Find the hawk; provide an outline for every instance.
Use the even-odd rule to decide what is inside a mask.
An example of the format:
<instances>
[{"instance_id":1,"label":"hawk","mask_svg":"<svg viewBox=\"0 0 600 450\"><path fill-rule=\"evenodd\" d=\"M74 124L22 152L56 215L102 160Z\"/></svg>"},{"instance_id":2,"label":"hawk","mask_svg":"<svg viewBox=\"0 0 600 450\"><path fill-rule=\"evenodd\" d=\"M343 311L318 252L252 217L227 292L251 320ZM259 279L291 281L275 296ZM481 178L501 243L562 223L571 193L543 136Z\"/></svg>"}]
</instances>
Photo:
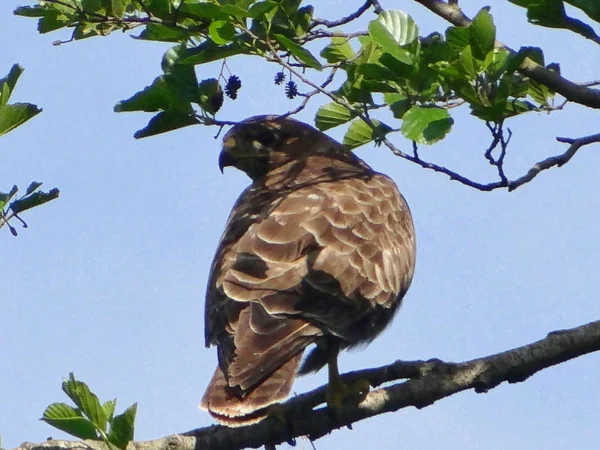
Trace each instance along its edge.
<instances>
[{"instance_id":1,"label":"hawk","mask_svg":"<svg viewBox=\"0 0 600 450\"><path fill-rule=\"evenodd\" d=\"M337 359L338 351L371 342L391 321L411 283L415 265L415 234L410 210L396 185L389 177L377 172L341 144L307 124L282 116L255 116L236 124L224 137L219 160L220 169L231 165L245 172L253 181L237 200L228 219L211 267L205 303L205 337L207 347L217 345L218 365L202 399L201 406L220 422L230 426L245 425L259 421L267 415L269 406L287 398L296 374L317 371L329 363L330 387L340 387ZM300 366L304 350L312 344L316 345Z\"/></svg>"}]
</instances>

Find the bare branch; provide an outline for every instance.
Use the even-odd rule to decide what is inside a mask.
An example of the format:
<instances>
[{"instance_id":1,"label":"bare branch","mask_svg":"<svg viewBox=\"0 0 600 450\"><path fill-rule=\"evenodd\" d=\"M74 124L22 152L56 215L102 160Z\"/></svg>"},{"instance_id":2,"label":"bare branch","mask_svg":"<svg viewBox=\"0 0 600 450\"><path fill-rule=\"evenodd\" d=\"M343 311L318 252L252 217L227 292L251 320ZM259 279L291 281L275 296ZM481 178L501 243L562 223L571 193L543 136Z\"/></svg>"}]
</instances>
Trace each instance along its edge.
<instances>
[{"instance_id":1,"label":"bare branch","mask_svg":"<svg viewBox=\"0 0 600 450\"><path fill-rule=\"evenodd\" d=\"M525 175L510 183L509 188L509 192L532 180L534 178L542 171L550 168L556 166L560 167L568 162L582 146L600 142L600 133L589 136L575 139L571 138L556 137L557 141L571 144L567 151L560 155L550 157L534 165Z\"/></svg>"},{"instance_id":2,"label":"bare branch","mask_svg":"<svg viewBox=\"0 0 600 450\"><path fill-rule=\"evenodd\" d=\"M424 408L441 399L466 390L484 393L504 382L514 383L522 382L539 371L586 354L600 350L600 320L573 329L551 332L545 338L534 343L489 356L461 363L450 363L437 360L404 362L400 361L381 367L348 373L343 377L347 382L366 379L375 387L387 382L408 378L409 380L371 391L362 398L346 402L339 415L334 416L325 408L312 409L325 402L325 386L293 398L277 407L276 414L256 424L244 427L232 428L221 426L211 426L151 441L130 442L127 450L207 450L211 449L228 450L265 446L270 449L283 442L293 442L297 437L308 436L312 441L334 430L373 416L394 411L411 406ZM109 450L103 442L95 441L74 442L51 440L40 444L26 443L14 450Z\"/></svg>"},{"instance_id":3,"label":"bare branch","mask_svg":"<svg viewBox=\"0 0 600 450\"><path fill-rule=\"evenodd\" d=\"M538 64L529 58L526 58L518 68L519 72L544 85L550 88L570 101L594 108L600 109L600 90L590 88L573 82L560 76L557 72L548 69ZM469 26L472 22L470 18L464 14L457 4L451 4L438 0L414 0L456 26ZM514 53L514 51L499 41L496 41L496 46L504 48Z\"/></svg>"},{"instance_id":4,"label":"bare branch","mask_svg":"<svg viewBox=\"0 0 600 450\"><path fill-rule=\"evenodd\" d=\"M315 18L308 29L312 29L317 26L322 25L329 28L340 26L348 23L353 21L359 17L365 12L372 6L372 0L366 0L364 4L355 12L345 17L336 20L328 21L330 20Z\"/></svg>"},{"instance_id":5,"label":"bare branch","mask_svg":"<svg viewBox=\"0 0 600 450\"><path fill-rule=\"evenodd\" d=\"M547 158L537 163L523 176L512 181L501 177L500 181L485 184L474 181L442 166L422 160L416 153L412 155L404 152L398 148L386 138L382 139L382 143L385 145L396 155L419 165L424 168L436 171L448 175L451 179L459 182L467 186L483 191L490 191L502 188L507 188L510 192L529 182L541 172L555 166L559 167L567 163L582 146L600 142L600 133L580 138L556 138L560 142L572 144L565 153ZM511 136L509 131L509 137L499 144L504 147L504 154Z\"/></svg>"}]
</instances>

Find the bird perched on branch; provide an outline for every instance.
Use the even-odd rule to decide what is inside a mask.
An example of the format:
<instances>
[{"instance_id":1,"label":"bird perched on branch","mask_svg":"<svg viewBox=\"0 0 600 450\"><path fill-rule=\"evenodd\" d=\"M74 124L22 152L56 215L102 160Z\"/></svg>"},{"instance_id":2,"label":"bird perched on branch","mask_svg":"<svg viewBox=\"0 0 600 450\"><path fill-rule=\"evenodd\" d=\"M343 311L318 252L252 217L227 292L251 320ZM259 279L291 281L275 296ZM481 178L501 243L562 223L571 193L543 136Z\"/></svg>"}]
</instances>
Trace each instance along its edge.
<instances>
[{"instance_id":1,"label":"bird perched on branch","mask_svg":"<svg viewBox=\"0 0 600 450\"><path fill-rule=\"evenodd\" d=\"M337 358L339 350L370 342L390 323L412 281L415 264L415 240L413 222L406 202L391 179L375 171L341 144L311 126L287 117L257 116L238 123L225 135L219 159L219 167L233 166L245 172L253 182L240 196L231 211L211 268L205 304L205 337L207 346L217 345L218 364L200 405L220 422L230 426L245 425L259 421L269 413L269 406L287 398L296 374L317 371L328 363L330 379L327 399L331 407L339 407L348 390L339 377ZM300 367L303 352L311 343L315 345Z\"/></svg>"}]
</instances>

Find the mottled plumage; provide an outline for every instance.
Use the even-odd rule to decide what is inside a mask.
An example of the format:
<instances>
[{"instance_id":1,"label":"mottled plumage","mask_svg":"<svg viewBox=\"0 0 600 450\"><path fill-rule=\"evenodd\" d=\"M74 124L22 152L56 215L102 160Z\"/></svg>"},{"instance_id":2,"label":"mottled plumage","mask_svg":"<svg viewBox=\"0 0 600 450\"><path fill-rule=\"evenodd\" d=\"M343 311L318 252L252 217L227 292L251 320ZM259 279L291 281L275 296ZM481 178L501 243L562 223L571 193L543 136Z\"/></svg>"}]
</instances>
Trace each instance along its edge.
<instances>
[{"instance_id":1,"label":"mottled plumage","mask_svg":"<svg viewBox=\"0 0 600 450\"><path fill-rule=\"evenodd\" d=\"M315 371L335 360L340 349L370 342L389 324L412 280L415 263L415 241L413 224L408 206L391 179L375 171L341 144L308 125L289 118L257 116L235 125L224 137L224 145L219 160L220 167L232 165L247 173L253 181L235 203L213 261L206 295L205 322L206 346L217 345L219 364L200 404L222 423L234 426L255 422L266 416L266 407L287 397L306 346L317 344L301 366L300 373Z\"/></svg>"}]
</instances>

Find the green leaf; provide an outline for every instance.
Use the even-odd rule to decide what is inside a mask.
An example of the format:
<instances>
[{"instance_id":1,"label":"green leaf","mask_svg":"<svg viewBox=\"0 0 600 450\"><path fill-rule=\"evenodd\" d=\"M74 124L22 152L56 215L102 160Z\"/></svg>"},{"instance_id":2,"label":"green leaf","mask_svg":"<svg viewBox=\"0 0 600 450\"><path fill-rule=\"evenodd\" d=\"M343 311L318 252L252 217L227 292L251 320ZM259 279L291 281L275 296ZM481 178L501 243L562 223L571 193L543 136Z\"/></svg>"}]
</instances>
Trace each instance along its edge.
<instances>
[{"instance_id":1,"label":"green leaf","mask_svg":"<svg viewBox=\"0 0 600 450\"><path fill-rule=\"evenodd\" d=\"M38 189L42 184L41 182L36 182L34 181L33 183L32 181L26 190L26 194L24 195L28 195L32 193Z\"/></svg>"},{"instance_id":2,"label":"green leaf","mask_svg":"<svg viewBox=\"0 0 600 450\"><path fill-rule=\"evenodd\" d=\"M493 50L496 37L496 29L492 17L486 9L481 9L473 20L469 28L470 32L470 42L474 57L480 60L484 60L487 54Z\"/></svg>"},{"instance_id":3,"label":"green leaf","mask_svg":"<svg viewBox=\"0 0 600 450\"><path fill-rule=\"evenodd\" d=\"M246 9L235 5L229 4L225 5L221 7L222 12L223 12L239 19L243 19L249 17L250 17L249 11Z\"/></svg>"},{"instance_id":4,"label":"green leaf","mask_svg":"<svg viewBox=\"0 0 600 450\"><path fill-rule=\"evenodd\" d=\"M530 22L541 26L550 27L562 27L566 25L567 21L567 17L563 1L561 0L538 0L537 2L529 5L527 11L527 17Z\"/></svg>"},{"instance_id":5,"label":"green leaf","mask_svg":"<svg viewBox=\"0 0 600 450\"><path fill-rule=\"evenodd\" d=\"M469 45L471 32L468 27L449 27L446 31L446 40L449 46L455 50L460 51Z\"/></svg>"},{"instance_id":6,"label":"green leaf","mask_svg":"<svg viewBox=\"0 0 600 450\"><path fill-rule=\"evenodd\" d=\"M375 130L361 119L357 117L351 124L343 139L343 144L352 149L378 139L382 137L391 130L391 128L378 120L371 120L375 126Z\"/></svg>"},{"instance_id":7,"label":"green leaf","mask_svg":"<svg viewBox=\"0 0 600 450\"><path fill-rule=\"evenodd\" d=\"M401 119L404 115L412 106L410 101L404 95L397 93L389 93L384 95L384 99L385 103L389 106L395 118Z\"/></svg>"},{"instance_id":8,"label":"green leaf","mask_svg":"<svg viewBox=\"0 0 600 450\"><path fill-rule=\"evenodd\" d=\"M120 18L122 17L124 13L127 6L128 2L127 0L111 0L111 9L113 16Z\"/></svg>"},{"instance_id":9,"label":"green leaf","mask_svg":"<svg viewBox=\"0 0 600 450\"><path fill-rule=\"evenodd\" d=\"M99 430L106 431L107 425L107 418L98 398L89 388L85 383L75 379L74 374L70 372L69 378L63 381L62 388L67 395L77 406L81 411Z\"/></svg>"},{"instance_id":10,"label":"green leaf","mask_svg":"<svg viewBox=\"0 0 600 450\"><path fill-rule=\"evenodd\" d=\"M165 76L158 76L151 85L147 87L125 100L118 102L114 108L114 112L127 112L136 111L155 112L160 110L175 109L185 110L189 112L191 108L190 102L181 98Z\"/></svg>"},{"instance_id":11,"label":"green leaf","mask_svg":"<svg viewBox=\"0 0 600 450\"><path fill-rule=\"evenodd\" d=\"M301 62L312 68L318 70L322 70L322 66L320 62L307 50L301 46L285 36L280 34L275 34L274 36L277 41L287 50L295 57Z\"/></svg>"},{"instance_id":12,"label":"green leaf","mask_svg":"<svg viewBox=\"0 0 600 450\"><path fill-rule=\"evenodd\" d=\"M13 104L0 106L0 135L5 134L27 121L42 111L40 108L33 104L27 103L15 103Z\"/></svg>"},{"instance_id":13,"label":"green leaf","mask_svg":"<svg viewBox=\"0 0 600 450\"><path fill-rule=\"evenodd\" d=\"M37 28L39 33L44 34L71 25L75 19L73 11L71 16L65 14L57 9L46 9L43 16L39 19Z\"/></svg>"},{"instance_id":14,"label":"green leaf","mask_svg":"<svg viewBox=\"0 0 600 450\"><path fill-rule=\"evenodd\" d=\"M453 123L453 120L448 111L442 108L434 106L429 107L425 106L413 105L404 115L401 130L405 137L416 142L426 144L431 144L436 142L443 138L450 130Z\"/></svg>"},{"instance_id":15,"label":"green leaf","mask_svg":"<svg viewBox=\"0 0 600 450\"><path fill-rule=\"evenodd\" d=\"M14 64L11 68L7 76L0 79L0 89L1 93L0 98L0 106L7 104L13 91L20 76L24 71L23 67L18 64Z\"/></svg>"},{"instance_id":16,"label":"green leaf","mask_svg":"<svg viewBox=\"0 0 600 450\"><path fill-rule=\"evenodd\" d=\"M64 403L53 403L47 407L43 414L42 420L52 426L68 433L81 439L98 439L99 437L95 425L85 418L81 416L81 412Z\"/></svg>"},{"instance_id":17,"label":"green leaf","mask_svg":"<svg viewBox=\"0 0 600 450\"><path fill-rule=\"evenodd\" d=\"M14 184L10 192L6 193L2 192L0 192L0 213L1 213L7 203L15 196L18 191L18 187Z\"/></svg>"},{"instance_id":18,"label":"green leaf","mask_svg":"<svg viewBox=\"0 0 600 450\"><path fill-rule=\"evenodd\" d=\"M460 55L459 60L461 65L467 74L470 75L471 79L475 79L479 73L475 67L475 62L472 53L471 46L467 45L463 50Z\"/></svg>"},{"instance_id":19,"label":"green leaf","mask_svg":"<svg viewBox=\"0 0 600 450\"><path fill-rule=\"evenodd\" d=\"M16 15L26 17L36 18L43 17L48 8L43 7L39 5L35 5L33 6L21 6L16 8L13 12Z\"/></svg>"},{"instance_id":20,"label":"green leaf","mask_svg":"<svg viewBox=\"0 0 600 450\"><path fill-rule=\"evenodd\" d=\"M208 30L210 38L217 44L221 45L232 41L236 34L235 27L230 22L226 21L213 21L210 25Z\"/></svg>"},{"instance_id":21,"label":"green leaf","mask_svg":"<svg viewBox=\"0 0 600 450\"><path fill-rule=\"evenodd\" d=\"M384 51L403 63L411 66L414 62L414 58L408 50L403 49L393 36L379 20L370 21L368 29L369 34L375 43L377 43Z\"/></svg>"},{"instance_id":22,"label":"green leaf","mask_svg":"<svg viewBox=\"0 0 600 450\"><path fill-rule=\"evenodd\" d=\"M125 412L114 417L111 423L110 432L108 435L108 441L117 447L124 450L126 449L128 443L134 439L134 426L137 409L137 402L125 410Z\"/></svg>"},{"instance_id":23,"label":"green leaf","mask_svg":"<svg viewBox=\"0 0 600 450\"><path fill-rule=\"evenodd\" d=\"M249 12L249 17L255 19L259 18L274 9L278 4L272 1L262 1L253 4L250 8L248 12Z\"/></svg>"},{"instance_id":24,"label":"green leaf","mask_svg":"<svg viewBox=\"0 0 600 450\"><path fill-rule=\"evenodd\" d=\"M329 63L336 63L341 61L345 61L355 56L355 54L351 46L346 38L338 37L333 37L332 42L328 45L321 51L320 56L325 59Z\"/></svg>"},{"instance_id":25,"label":"green leaf","mask_svg":"<svg viewBox=\"0 0 600 450\"><path fill-rule=\"evenodd\" d=\"M315 117L315 124L318 129L322 131L339 126L351 120L353 116L352 112L347 108L337 103L334 102L321 106L318 110Z\"/></svg>"},{"instance_id":26,"label":"green leaf","mask_svg":"<svg viewBox=\"0 0 600 450\"><path fill-rule=\"evenodd\" d=\"M168 110L159 113L152 118L149 122L148 125L134 134L134 138L139 139L170 131L187 126L197 124L200 122L193 114L178 110Z\"/></svg>"},{"instance_id":27,"label":"green leaf","mask_svg":"<svg viewBox=\"0 0 600 450\"><path fill-rule=\"evenodd\" d=\"M172 11L172 6L171 0L144 0L143 2L149 12L153 15L159 18L164 19L171 19Z\"/></svg>"},{"instance_id":28,"label":"green leaf","mask_svg":"<svg viewBox=\"0 0 600 450\"><path fill-rule=\"evenodd\" d=\"M197 17L202 19L217 20L224 20L229 18L228 14L224 13L221 6L213 3L204 2L198 3L194 3L187 1L182 3L179 9L183 12Z\"/></svg>"},{"instance_id":29,"label":"green leaf","mask_svg":"<svg viewBox=\"0 0 600 450\"><path fill-rule=\"evenodd\" d=\"M181 60L181 64L196 65L207 63L233 56L246 52L245 48L236 43L223 46L216 45L212 40L208 40L193 49L187 49L187 56Z\"/></svg>"},{"instance_id":30,"label":"green leaf","mask_svg":"<svg viewBox=\"0 0 600 450\"><path fill-rule=\"evenodd\" d=\"M102 0L82 0L81 4L84 11L90 13L97 13L103 7Z\"/></svg>"},{"instance_id":31,"label":"green leaf","mask_svg":"<svg viewBox=\"0 0 600 450\"><path fill-rule=\"evenodd\" d=\"M184 41L189 38L189 33L181 29L155 23L149 23L139 35L134 37L135 39L155 41L172 42L179 42Z\"/></svg>"},{"instance_id":32,"label":"green leaf","mask_svg":"<svg viewBox=\"0 0 600 450\"><path fill-rule=\"evenodd\" d=\"M400 10L386 10L379 14L377 19L385 28L394 40L401 46L409 44L418 39L419 33L418 26L411 16Z\"/></svg>"},{"instance_id":33,"label":"green leaf","mask_svg":"<svg viewBox=\"0 0 600 450\"><path fill-rule=\"evenodd\" d=\"M109 423L110 424L111 423L114 416L115 409L116 407L117 400L115 397L115 399L107 401L101 405L103 406L102 407Z\"/></svg>"}]
</instances>

